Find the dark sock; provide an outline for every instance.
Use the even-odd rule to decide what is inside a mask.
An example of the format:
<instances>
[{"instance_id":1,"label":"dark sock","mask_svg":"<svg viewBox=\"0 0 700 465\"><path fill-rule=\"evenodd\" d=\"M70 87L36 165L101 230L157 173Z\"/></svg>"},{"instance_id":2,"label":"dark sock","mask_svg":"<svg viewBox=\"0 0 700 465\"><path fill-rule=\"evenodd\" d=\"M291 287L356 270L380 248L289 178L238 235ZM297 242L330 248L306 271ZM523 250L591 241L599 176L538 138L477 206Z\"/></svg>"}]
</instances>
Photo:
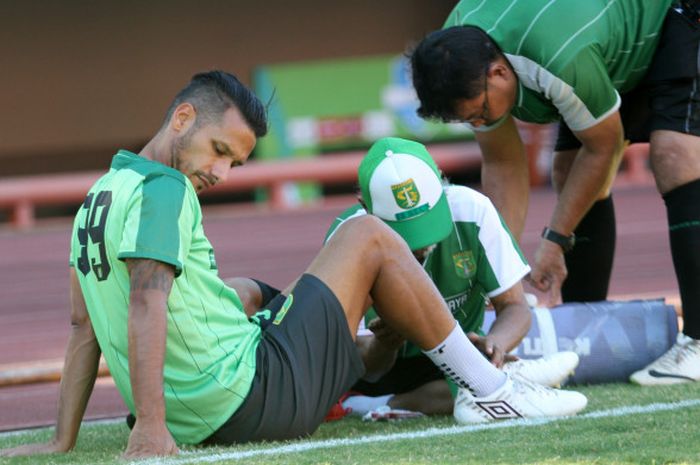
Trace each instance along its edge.
<instances>
[{"instance_id":1,"label":"dark sock","mask_svg":"<svg viewBox=\"0 0 700 465\"><path fill-rule=\"evenodd\" d=\"M576 236L576 242L574 248L565 257L568 275L562 286L562 302L581 302L606 300L608 291L614 256L616 236L616 230L614 206L611 195L604 199L595 202L574 232Z\"/></svg>"},{"instance_id":2,"label":"dark sock","mask_svg":"<svg viewBox=\"0 0 700 465\"><path fill-rule=\"evenodd\" d=\"M696 180L676 188L663 196L667 210L671 251L675 270L680 292L684 319L683 332L694 339L700 339L700 180Z\"/></svg>"}]
</instances>

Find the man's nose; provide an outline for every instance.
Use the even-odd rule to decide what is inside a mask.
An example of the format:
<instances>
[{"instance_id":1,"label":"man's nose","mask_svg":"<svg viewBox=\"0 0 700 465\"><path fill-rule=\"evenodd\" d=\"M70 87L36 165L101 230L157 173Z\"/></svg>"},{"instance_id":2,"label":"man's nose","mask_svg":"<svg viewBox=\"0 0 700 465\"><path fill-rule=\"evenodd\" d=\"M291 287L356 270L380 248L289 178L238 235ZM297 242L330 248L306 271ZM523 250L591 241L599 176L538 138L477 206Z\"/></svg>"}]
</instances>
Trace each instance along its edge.
<instances>
[{"instance_id":1,"label":"man's nose","mask_svg":"<svg viewBox=\"0 0 700 465\"><path fill-rule=\"evenodd\" d=\"M212 167L212 174L217 178L217 182L220 183L226 181L228 177L231 167L229 160L220 160L215 163Z\"/></svg>"}]
</instances>

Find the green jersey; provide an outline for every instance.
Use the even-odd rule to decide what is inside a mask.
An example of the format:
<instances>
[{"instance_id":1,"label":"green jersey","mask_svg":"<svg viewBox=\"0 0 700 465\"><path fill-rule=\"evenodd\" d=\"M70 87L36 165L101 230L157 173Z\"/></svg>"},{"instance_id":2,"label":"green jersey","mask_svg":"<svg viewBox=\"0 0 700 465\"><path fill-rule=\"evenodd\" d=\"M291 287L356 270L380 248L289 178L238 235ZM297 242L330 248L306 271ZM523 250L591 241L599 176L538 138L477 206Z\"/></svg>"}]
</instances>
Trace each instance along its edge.
<instances>
[{"instance_id":1,"label":"green jersey","mask_svg":"<svg viewBox=\"0 0 700 465\"><path fill-rule=\"evenodd\" d=\"M113 159L110 171L94 184L75 219L71 242L71 265L75 267L96 337L116 385L129 409L135 412L129 374L128 355L128 312L130 292L129 274L124 259L135 258L156 260L174 266L176 275L167 304L167 334L164 370L164 391L167 425L174 438L180 443L198 443L212 434L237 410L250 389L255 370L255 352L261 336L260 327L247 319L237 293L219 278L212 248L203 231L201 209L193 186L183 174L176 170L126 151L120 151Z\"/></svg>"},{"instance_id":2,"label":"green jersey","mask_svg":"<svg viewBox=\"0 0 700 465\"><path fill-rule=\"evenodd\" d=\"M461 0L446 20L444 27L466 25L478 27L487 33L502 50L518 78L518 95L511 114L521 120L536 123L551 123L561 118L574 132L590 128L619 109L620 101L619 92L629 91L639 83L649 66L659 38L659 33L671 0Z\"/></svg>"},{"instance_id":3,"label":"green jersey","mask_svg":"<svg viewBox=\"0 0 700 465\"><path fill-rule=\"evenodd\" d=\"M446 238L437 244L424 261L423 266L445 300L450 310L465 332L482 330L486 298L498 296L519 282L530 270L519 248L491 202L487 197L467 187L454 185L446 187L445 191L453 220L453 232ZM349 219L368 213L359 205L345 210L333 223L327 235L327 241L336 229ZM421 354L419 348L407 343L399 355L406 357Z\"/></svg>"}]
</instances>

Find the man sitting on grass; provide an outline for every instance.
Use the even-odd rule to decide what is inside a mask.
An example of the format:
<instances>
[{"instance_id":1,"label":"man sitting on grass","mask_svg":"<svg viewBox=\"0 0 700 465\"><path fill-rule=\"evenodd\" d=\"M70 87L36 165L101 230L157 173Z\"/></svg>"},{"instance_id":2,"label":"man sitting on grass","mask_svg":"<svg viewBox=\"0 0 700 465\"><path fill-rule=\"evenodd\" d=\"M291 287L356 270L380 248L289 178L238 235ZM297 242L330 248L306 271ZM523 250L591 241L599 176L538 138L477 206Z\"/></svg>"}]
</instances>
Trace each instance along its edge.
<instances>
[{"instance_id":1,"label":"man sitting on grass","mask_svg":"<svg viewBox=\"0 0 700 465\"><path fill-rule=\"evenodd\" d=\"M202 213L196 192L226 180L230 169L246 162L256 142L267 131L266 110L257 97L231 74L217 71L197 75L174 99L159 131L138 154L122 150L114 156L110 170L93 185L75 219L71 244L71 331L62 378L56 432L52 441L1 451L2 456L72 450L94 382L102 352L122 398L137 419L128 439L126 457L176 454L180 444L225 444L306 437L318 427L331 407L365 372L354 338L370 297L384 321L426 353L460 388L488 401L509 406L510 417L572 415L586 406L585 396L567 391L543 391L507 375L488 362L457 325L441 296L402 239L379 219L369 215L346 222L318 254L302 275L281 293L259 281L240 279L232 288L219 277L213 250L202 229ZM246 241L232 229L231 241Z\"/></svg>"},{"instance_id":2,"label":"man sitting on grass","mask_svg":"<svg viewBox=\"0 0 700 465\"><path fill-rule=\"evenodd\" d=\"M381 219L401 236L437 287L451 312L471 341L495 366L539 384L557 387L578 365L578 356L573 352L560 352L535 360L517 360L507 353L517 346L530 328L531 319L521 280L530 270L518 246L489 199L468 187L444 184L436 165L423 145L406 139L386 138L375 143L359 166L360 204L346 209L333 224L328 233L329 238L346 222L370 214ZM363 415L373 410L400 409L432 414L445 414L453 411L453 396L443 373L414 345L408 342L372 310L365 317L369 330L361 330L357 339L367 370L363 379L353 387L354 394L342 401L343 408L352 408L352 413ZM487 334L481 332L487 298L496 310L497 318Z\"/></svg>"}]
</instances>

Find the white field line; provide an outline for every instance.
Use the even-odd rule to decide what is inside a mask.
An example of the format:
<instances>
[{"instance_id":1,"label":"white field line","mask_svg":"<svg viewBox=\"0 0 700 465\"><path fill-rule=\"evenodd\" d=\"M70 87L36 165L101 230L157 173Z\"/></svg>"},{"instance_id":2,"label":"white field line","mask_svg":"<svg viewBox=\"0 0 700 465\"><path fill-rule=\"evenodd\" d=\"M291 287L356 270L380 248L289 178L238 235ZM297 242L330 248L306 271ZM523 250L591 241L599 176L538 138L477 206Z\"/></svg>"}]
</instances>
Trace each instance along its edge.
<instances>
[{"instance_id":1,"label":"white field line","mask_svg":"<svg viewBox=\"0 0 700 465\"><path fill-rule=\"evenodd\" d=\"M125 417L118 418L111 418L92 420L87 420L82 423L81 428L90 428L96 426L109 425L122 423L126 425ZM0 432L0 440L9 437L24 435L30 433L41 432L49 430L53 430L53 426L42 427Z\"/></svg>"},{"instance_id":2,"label":"white field line","mask_svg":"<svg viewBox=\"0 0 700 465\"><path fill-rule=\"evenodd\" d=\"M637 414L644 414L700 406L700 399L691 399L683 401L668 403L657 403L645 405L635 405L591 412L586 414L570 417L511 420L507 421L466 426L458 426L438 428L430 428L425 430L381 435L366 436L354 438L289 443L281 446L243 451L234 451L217 453L187 452L178 457L149 459L131 462L132 464L147 465L177 465L191 463L207 463L225 460L238 460L251 457L295 453L312 450L411 439L418 439L461 434L470 432L513 427L529 427L542 425L559 421L573 421L591 419L616 417Z\"/></svg>"}]
</instances>

